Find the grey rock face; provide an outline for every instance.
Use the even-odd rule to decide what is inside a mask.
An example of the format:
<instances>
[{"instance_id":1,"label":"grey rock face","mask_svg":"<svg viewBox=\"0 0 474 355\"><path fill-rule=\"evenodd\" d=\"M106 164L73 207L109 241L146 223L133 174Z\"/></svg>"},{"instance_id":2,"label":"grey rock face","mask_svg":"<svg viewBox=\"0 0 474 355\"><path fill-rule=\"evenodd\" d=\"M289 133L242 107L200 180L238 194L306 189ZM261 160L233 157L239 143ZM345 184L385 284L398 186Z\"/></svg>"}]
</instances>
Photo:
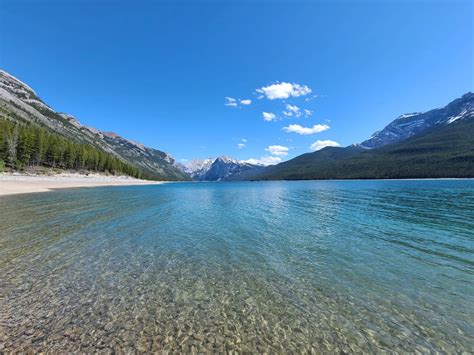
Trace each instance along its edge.
<instances>
[{"instance_id":1,"label":"grey rock face","mask_svg":"<svg viewBox=\"0 0 474 355\"><path fill-rule=\"evenodd\" d=\"M0 70L0 118L25 123L29 123L46 128L77 142L90 144L116 156L124 161L140 168L145 172L157 178L167 180L189 180L189 175L178 168L176 162L169 154L126 139L112 132L102 132L94 128L82 125L78 119L66 113L57 112L41 100L32 88L7 72Z\"/></svg>"}]
</instances>

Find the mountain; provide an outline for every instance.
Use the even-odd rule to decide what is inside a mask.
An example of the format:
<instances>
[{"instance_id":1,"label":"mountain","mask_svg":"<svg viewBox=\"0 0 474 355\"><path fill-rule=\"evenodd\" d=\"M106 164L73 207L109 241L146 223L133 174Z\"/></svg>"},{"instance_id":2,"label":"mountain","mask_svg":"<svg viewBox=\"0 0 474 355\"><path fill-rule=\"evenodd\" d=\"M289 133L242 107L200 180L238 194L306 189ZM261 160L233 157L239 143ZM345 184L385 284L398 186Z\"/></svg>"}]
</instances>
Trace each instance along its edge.
<instances>
[{"instance_id":1,"label":"mountain","mask_svg":"<svg viewBox=\"0 0 474 355\"><path fill-rule=\"evenodd\" d=\"M143 145L137 142L131 141L110 132L99 132L103 137L103 139L118 155L131 163L152 174L162 176L166 179L171 180L189 180L189 176L182 172L178 164L169 154Z\"/></svg>"},{"instance_id":2,"label":"mountain","mask_svg":"<svg viewBox=\"0 0 474 355\"><path fill-rule=\"evenodd\" d=\"M298 156L293 159L268 167L259 174L249 177L252 179L276 180L283 179L291 180L308 179L329 179L334 178L339 175L338 171L345 162L367 150L359 145L353 145L348 147L327 147L313 153L308 153Z\"/></svg>"},{"instance_id":3,"label":"mountain","mask_svg":"<svg viewBox=\"0 0 474 355\"><path fill-rule=\"evenodd\" d=\"M317 152L304 154L293 159L267 168L262 172L248 178L256 180L263 180L286 179L290 180L305 179L348 179L421 178L474 177L474 116L473 112L474 94L468 93L461 98L453 101L444 108L430 111L424 114L418 114L418 124L413 124L414 120L409 117L398 118L386 127L382 132L398 132L398 140L393 143L382 144L382 140L377 141L374 136L387 137L391 135L376 134L370 139L359 145L354 145L347 147L327 147ZM403 125L402 120L411 121L412 125ZM367 146L376 145L376 141L378 146L367 150Z\"/></svg>"},{"instance_id":4,"label":"mountain","mask_svg":"<svg viewBox=\"0 0 474 355\"><path fill-rule=\"evenodd\" d=\"M251 164L246 162L237 160L226 156L222 156L215 159L211 158L205 159L193 160L185 164L183 170L191 176L194 180L201 181L218 181L241 180L249 175L257 173L263 170L263 166Z\"/></svg>"},{"instance_id":5,"label":"mountain","mask_svg":"<svg viewBox=\"0 0 474 355\"><path fill-rule=\"evenodd\" d=\"M214 158L208 158L206 159L197 159L186 162L182 167L182 170L186 173L190 175L193 180L201 180L201 179L207 172L215 160Z\"/></svg>"},{"instance_id":6,"label":"mountain","mask_svg":"<svg viewBox=\"0 0 474 355\"><path fill-rule=\"evenodd\" d=\"M410 113L401 115L393 121L382 130L374 133L371 138L361 143L362 146L368 148L377 148L382 146L399 142L416 135L436 126L440 126L451 123L455 121L471 117L474 115L474 93L467 93L460 98L453 101L443 108L434 109L424 113Z\"/></svg>"},{"instance_id":7,"label":"mountain","mask_svg":"<svg viewBox=\"0 0 474 355\"><path fill-rule=\"evenodd\" d=\"M238 180L246 177L248 173L256 173L262 170L264 168L261 166L255 165L223 156L216 158L215 160L204 175L200 179L206 181Z\"/></svg>"},{"instance_id":8,"label":"mountain","mask_svg":"<svg viewBox=\"0 0 474 355\"><path fill-rule=\"evenodd\" d=\"M88 144L100 150L111 154L119 159L136 167L152 178L163 180L189 180L189 176L179 169L178 165L172 157L166 153L129 140L111 132L102 132L92 127L83 126L74 116L64 113L57 112L41 100L34 90L26 84L3 70L0 70L0 118L19 123L25 123L44 128L77 143Z\"/></svg>"}]
</instances>

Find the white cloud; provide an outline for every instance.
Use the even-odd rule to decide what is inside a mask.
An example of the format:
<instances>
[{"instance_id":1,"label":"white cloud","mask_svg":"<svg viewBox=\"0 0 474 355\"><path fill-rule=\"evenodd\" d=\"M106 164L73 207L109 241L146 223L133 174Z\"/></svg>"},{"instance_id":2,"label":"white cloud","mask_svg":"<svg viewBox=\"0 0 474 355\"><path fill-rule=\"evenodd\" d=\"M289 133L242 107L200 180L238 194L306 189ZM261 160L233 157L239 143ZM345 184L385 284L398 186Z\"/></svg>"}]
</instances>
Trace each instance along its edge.
<instances>
[{"instance_id":1,"label":"white cloud","mask_svg":"<svg viewBox=\"0 0 474 355\"><path fill-rule=\"evenodd\" d=\"M243 138L240 140L245 143L247 142L247 139Z\"/></svg>"},{"instance_id":2,"label":"white cloud","mask_svg":"<svg viewBox=\"0 0 474 355\"><path fill-rule=\"evenodd\" d=\"M273 155L280 156L284 156L288 155L289 148L284 146L278 145L274 145L270 146L267 146L269 147L265 148L266 151Z\"/></svg>"},{"instance_id":3,"label":"white cloud","mask_svg":"<svg viewBox=\"0 0 474 355\"><path fill-rule=\"evenodd\" d=\"M238 149L241 149L245 147L247 145L243 143L238 143L237 146Z\"/></svg>"},{"instance_id":4,"label":"white cloud","mask_svg":"<svg viewBox=\"0 0 474 355\"><path fill-rule=\"evenodd\" d=\"M290 97L296 97L303 96L309 94L312 90L307 86L294 83L288 83L284 82L280 83L279 82L257 89L256 92L262 94L266 97L271 100L278 99L286 99Z\"/></svg>"},{"instance_id":5,"label":"white cloud","mask_svg":"<svg viewBox=\"0 0 474 355\"><path fill-rule=\"evenodd\" d=\"M287 111L288 110L294 113L295 113L295 114L300 112L300 108L296 106L294 106L290 104L286 104Z\"/></svg>"},{"instance_id":6,"label":"white cloud","mask_svg":"<svg viewBox=\"0 0 474 355\"><path fill-rule=\"evenodd\" d=\"M311 127L304 127L300 125L296 124L291 124L291 125L284 127L283 130L288 133L296 133L302 135L310 135L322 132L327 130L331 127L325 124L318 124L314 125Z\"/></svg>"},{"instance_id":7,"label":"white cloud","mask_svg":"<svg viewBox=\"0 0 474 355\"><path fill-rule=\"evenodd\" d=\"M265 165L263 166L274 165L279 163L283 160L279 157L271 156L264 156L259 159L250 159L243 161L250 164L259 165Z\"/></svg>"},{"instance_id":8,"label":"white cloud","mask_svg":"<svg viewBox=\"0 0 474 355\"><path fill-rule=\"evenodd\" d=\"M263 112L262 115L263 115L263 119L266 121L273 121L277 119L275 114L273 113L267 112Z\"/></svg>"},{"instance_id":9,"label":"white cloud","mask_svg":"<svg viewBox=\"0 0 474 355\"><path fill-rule=\"evenodd\" d=\"M253 100L249 99L238 99L230 97L225 97L225 101L226 101L224 105L227 106L235 108L241 108L241 106L247 106L251 104Z\"/></svg>"},{"instance_id":10,"label":"white cloud","mask_svg":"<svg viewBox=\"0 0 474 355\"><path fill-rule=\"evenodd\" d=\"M227 106L232 107L237 107L237 100L235 98L229 97L225 97L226 103L223 105Z\"/></svg>"},{"instance_id":11,"label":"white cloud","mask_svg":"<svg viewBox=\"0 0 474 355\"><path fill-rule=\"evenodd\" d=\"M294 105L288 104L286 104L286 111L282 111L284 115L289 117L293 116L300 117L302 113L301 112L300 108Z\"/></svg>"},{"instance_id":12,"label":"white cloud","mask_svg":"<svg viewBox=\"0 0 474 355\"><path fill-rule=\"evenodd\" d=\"M304 113L306 117L308 117L312 115L313 113L314 112L308 109L304 109Z\"/></svg>"},{"instance_id":13,"label":"white cloud","mask_svg":"<svg viewBox=\"0 0 474 355\"><path fill-rule=\"evenodd\" d=\"M330 147L339 147L340 145L340 144L334 141L330 140L317 140L317 141L312 144L311 143L310 149L313 151L317 151L321 149L329 146Z\"/></svg>"}]
</instances>

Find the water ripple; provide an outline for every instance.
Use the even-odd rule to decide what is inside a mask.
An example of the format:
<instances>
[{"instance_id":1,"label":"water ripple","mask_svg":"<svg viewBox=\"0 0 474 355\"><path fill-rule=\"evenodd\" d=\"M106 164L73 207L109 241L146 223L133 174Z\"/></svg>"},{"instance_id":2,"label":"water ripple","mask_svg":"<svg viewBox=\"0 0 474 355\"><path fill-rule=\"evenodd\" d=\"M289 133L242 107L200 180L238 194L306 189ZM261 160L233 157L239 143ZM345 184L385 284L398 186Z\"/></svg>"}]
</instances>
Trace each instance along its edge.
<instances>
[{"instance_id":1,"label":"water ripple","mask_svg":"<svg viewBox=\"0 0 474 355\"><path fill-rule=\"evenodd\" d=\"M103 352L167 351L196 352L378 352L390 350L398 352L473 352L474 296L474 181L349 181L170 184L166 185L65 190L46 193L0 198L0 351Z\"/></svg>"}]
</instances>

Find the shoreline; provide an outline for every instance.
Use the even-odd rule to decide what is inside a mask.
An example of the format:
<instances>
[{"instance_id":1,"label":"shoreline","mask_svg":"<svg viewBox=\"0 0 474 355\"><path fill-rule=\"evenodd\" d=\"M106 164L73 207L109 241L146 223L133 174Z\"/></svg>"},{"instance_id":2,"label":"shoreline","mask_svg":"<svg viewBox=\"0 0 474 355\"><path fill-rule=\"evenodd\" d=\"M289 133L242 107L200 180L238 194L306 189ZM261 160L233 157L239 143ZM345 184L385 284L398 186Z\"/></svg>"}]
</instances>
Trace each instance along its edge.
<instances>
[{"instance_id":1,"label":"shoreline","mask_svg":"<svg viewBox=\"0 0 474 355\"><path fill-rule=\"evenodd\" d=\"M46 175L35 175L12 173L0 173L0 197L19 194L34 193L53 191L57 189L88 187L115 186L150 185L157 185L167 183L167 181L156 181L135 179L127 176L119 176L95 174L91 174L87 175L75 173L62 173L50 176Z\"/></svg>"},{"instance_id":2,"label":"shoreline","mask_svg":"<svg viewBox=\"0 0 474 355\"><path fill-rule=\"evenodd\" d=\"M437 181L442 180L474 180L474 177L462 178L448 178L442 177L444 178L399 178L375 179L293 179L263 180L241 180L229 181L232 182L246 181L253 182L278 181L284 181L288 182L297 181L424 181L433 180ZM205 182L207 181L202 181ZM222 181L225 182L227 181Z\"/></svg>"},{"instance_id":3,"label":"shoreline","mask_svg":"<svg viewBox=\"0 0 474 355\"><path fill-rule=\"evenodd\" d=\"M169 181L157 181L136 179L128 176L120 176L96 174L62 173L51 175L32 174L10 173L0 173L0 197L5 196L30 193L50 192L57 189L91 187L120 186L153 185L158 185L171 182ZM451 180L474 180L474 178L408 178L406 179L326 179L280 180L258 180L236 181L218 181L218 182L291 182L312 181L329 182L352 181L404 181ZM189 181L196 183L207 183L216 181Z\"/></svg>"}]
</instances>

